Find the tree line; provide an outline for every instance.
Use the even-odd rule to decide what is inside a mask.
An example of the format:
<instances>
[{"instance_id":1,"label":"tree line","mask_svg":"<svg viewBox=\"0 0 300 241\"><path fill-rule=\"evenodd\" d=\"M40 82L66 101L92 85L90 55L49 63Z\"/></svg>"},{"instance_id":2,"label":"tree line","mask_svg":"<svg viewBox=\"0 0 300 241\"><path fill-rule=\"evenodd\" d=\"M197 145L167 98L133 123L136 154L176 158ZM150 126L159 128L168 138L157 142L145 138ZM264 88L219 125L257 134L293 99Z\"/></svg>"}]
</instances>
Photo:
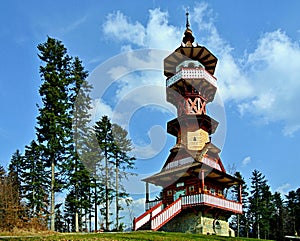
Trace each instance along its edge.
<instances>
[{"instance_id":1,"label":"tree line","mask_svg":"<svg viewBox=\"0 0 300 241\"><path fill-rule=\"evenodd\" d=\"M253 170L250 180L250 187L244 182L242 190L243 214L239 214L232 217L230 224L231 228L235 231L237 236L244 237L249 237L263 239L284 240L284 236L289 235L300 235L300 188L288 192L283 198L279 192L272 193L266 177L259 170ZM232 190L233 199L239 200L239 188L237 187ZM235 176L243 180L244 180L240 172L235 172Z\"/></svg>"},{"instance_id":2,"label":"tree line","mask_svg":"<svg viewBox=\"0 0 300 241\"><path fill-rule=\"evenodd\" d=\"M120 126L111 122L107 116L103 116L92 126L90 122L91 99L90 94L92 87L87 81L88 74L78 57L70 57L61 41L48 37L46 42L37 46L39 52L38 56L42 63L40 67L41 84L39 90L41 98L41 105L37 105L38 111L36 129L36 139L27 144L23 154L18 150L13 154L6 173L4 167L0 166L0 230L6 230L11 231L15 228L23 228L50 229L54 231L70 232L89 231L101 229L106 230L120 230L124 228L124 224L121 220L120 212L131 200L123 185L123 181L130 175L135 163L135 158L131 155L132 147L127 131ZM63 200L55 200L59 193Z\"/></svg>"}]
</instances>

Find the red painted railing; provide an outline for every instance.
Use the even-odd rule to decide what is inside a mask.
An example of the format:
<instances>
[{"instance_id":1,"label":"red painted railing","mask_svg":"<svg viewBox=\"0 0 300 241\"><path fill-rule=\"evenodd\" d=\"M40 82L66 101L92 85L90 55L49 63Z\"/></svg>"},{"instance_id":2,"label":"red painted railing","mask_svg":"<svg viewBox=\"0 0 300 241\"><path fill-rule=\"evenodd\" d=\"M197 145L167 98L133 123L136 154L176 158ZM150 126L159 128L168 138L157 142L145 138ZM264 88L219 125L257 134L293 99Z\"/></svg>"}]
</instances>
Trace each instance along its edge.
<instances>
[{"instance_id":1,"label":"red painted railing","mask_svg":"<svg viewBox=\"0 0 300 241\"><path fill-rule=\"evenodd\" d=\"M144 225L151 220L151 218L160 213L163 208L162 206L162 202L160 200L160 202L144 213L138 217L133 219L133 228L135 231L142 227Z\"/></svg>"},{"instance_id":2,"label":"red painted railing","mask_svg":"<svg viewBox=\"0 0 300 241\"><path fill-rule=\"evenodd\" d=\"M151 229L156 231L174 217L180 212L182 208L181 203L181 198L179 198L155 216L154 215L151 219Z\"/></svg>"}]
</instances>

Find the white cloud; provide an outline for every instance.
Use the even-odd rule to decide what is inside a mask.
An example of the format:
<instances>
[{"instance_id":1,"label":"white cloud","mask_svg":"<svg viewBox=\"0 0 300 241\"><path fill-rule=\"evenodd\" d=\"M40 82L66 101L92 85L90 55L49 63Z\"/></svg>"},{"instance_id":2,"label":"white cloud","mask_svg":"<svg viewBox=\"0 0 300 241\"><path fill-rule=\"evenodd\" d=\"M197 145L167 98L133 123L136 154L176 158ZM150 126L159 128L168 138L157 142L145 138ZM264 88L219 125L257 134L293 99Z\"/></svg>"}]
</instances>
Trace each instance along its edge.
<instances>
[{"instance_id":1,"label":"white cloud","mask_svg":"<svg viewBox=\"0 0 300 241\"><path fill-rule=\"evenodd\" d=\"M296 103L300 103L300 98L299 94L300 88L300 71L300 48L298 43L292 41L283 31L278 30L273 32L264 34L258 41L258 45L255 51L249 55L246 64L249 71L249 81L255 90L255 94L251 98L240 104L240 107L245 111L254 114L259 117L267 123L269 122L280 121L284 122L284 129L283 131L285 135L291 135L300 128L299 121L300 116L299 109Z\"/></svg>"},{"instance_id":2,"label":"white cloud","mask_svg":"<svg viewBox=\"0 0 300 241\"><path fill-rule=\"evenodd\" d=\"M193 13L193 21L197 24L200 32L201 39L210 50L211 48L219 60L216 71L216 75L219 76L218 80L219 90L225 102L234 102L242 115L249 113L256 116L256 120L266 123L277 121L284 122L283 134L287 135L291 135L300 128L299 120L300 116L297 105L300 101L300 97L298 94L300 90L300 50L299 43L290 39L284 31L278 30L266 33L259 38L257 46L254 51L243 56L239 59L234 58L232 53L233 49L219 34L217 29L214 24L215 19L214 14L206 3L196 4Z\"/></svg>"},{"instance_id":3,"label":"white cloud","mask_svg":"<svg viewBox=\"0 0 300 241\"><path fill-rule=\"evenodd\" d=\"M280 186L276 189L276 192L278 192L282 195L285 195L289 192L291 188L291 184L287 183L284 184Z\"/></svg>"},{"instance_id":4,"label":"white cloud","mask_svg":"<svg viewBox=\"0 0 300 241\"><path fill-rule=\"evenodd\" d=\"M142 46L144 45L145 31L145 29L142 24L137 22L133 23L131 23L129 18L119 11L115 12L117 13L112 13L108 15L106 21L103 26L103 32L107 35L111 36L113 39L117 39L121 41L126 41L131 42L137 45Z\"/></svg>"},{"instance_id":5,"label":"white cloud","mask_svg":"<svg viewBox=\"0 0 300 241\"><path fill-rule=\"evenodd\" d=\"M242 165L245 166L251 162L251 158L252 157L248 156L244 158L242 162Z\"/></svg>"},{"instance_id":6,"label":"white cloud","mask_svg":"<svg viewBox=\"0 0 300 241\"><path fill-rule=\"evenodd\" d=\"M265 124L276 121L282 122L284 126L283 131L285 135L291 135L300 129L299 119L300 115L297 104L300 100L299 92L300 88L300 48L298 43L292 40L281 30L263 34L257 42L257 47L253 51L242 56L238 59L232 56L234 49L220 35L214 23L216 18L213 12L206 3L195 4L191 12L192 29L198 30L200 38L195 37L200 44L208 47L219 59L216 72L218 78L219 92L226 103L231 102L240 111L241 115L251 114L255 120ZM108 15L107 20L103 25L103 30L108 38L125 43L120 47L123 51L132 49L132 45L145 48L156 48L172 50L179 46L184 30L169 24L168 19L168 13L157 8L149 11L148 21L145 25L131 20L120 11ZM122 78L123 84L118 90L116 99L120 99L134 89L140 86L145 86L149 83L162 86L164 77L156 77L151 73L143 73L137 78ZM127 56L130 70L146 68L150 65L156 64L157 70L162 71L162 59L167 56L167 53L159 55L150 51L146 56L138 56L134 54ZM137 95L134 101L140 101L141 97ZM155 95L158 99L163 97L159 95Z\"/></svg>"},{"instance_id":7,"label":"white cloud","mask_svg":"<svg viewBox=\"0 0 300 241\"><path fill-rule=\"evenodd\" d=\"M159 9L149 10L149 19L147 25L145 26L138 22L132 23L129 18L119 11L112 13L108 15L106 21L103 25L103 33L111 39L115 41L121 41L129 43L134 44L140 47L152 48L161 49L174 49L178 43L175 41L180 39L182 34L176 27L172 26L168 23L168 13L164 12ZM128 48L128 46L124 45Z\"/></svg>"}]
</instances>

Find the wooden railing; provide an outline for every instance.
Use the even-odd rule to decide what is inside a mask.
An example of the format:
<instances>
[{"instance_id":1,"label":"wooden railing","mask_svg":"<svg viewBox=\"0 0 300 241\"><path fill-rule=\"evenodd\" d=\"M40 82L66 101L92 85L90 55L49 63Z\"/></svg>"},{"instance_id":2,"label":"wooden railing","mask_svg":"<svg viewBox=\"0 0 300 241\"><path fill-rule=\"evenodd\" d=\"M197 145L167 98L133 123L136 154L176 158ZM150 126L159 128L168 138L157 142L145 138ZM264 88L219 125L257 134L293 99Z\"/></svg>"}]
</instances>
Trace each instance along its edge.
<instances>
[{"instance_id":1,"label":"wooden railing","mask_svg":"<svg viewBox=\"0 0 300 241\"><path fill-rule=\"evenodd\" d=\"M173 76L166 81L166 86L168 87L175 83L182 78L187 79L204 79L206 80L214 86L216 86L216 78L204 69L185 68L183 68Z\"/></svg>"},{"instance_id":2,"label":"wooden railing","mask_svg":"<svg viewBox=\"0 0 300 241\"><path fill-rule=\"evenodd\" d=\"M155 200L153 201L147 201L145 204L145 209L146 211L150 209L155 206L163 200Z\"/></svg>"},{"instance_id":3,"label":"wooden railing","mask_svg":"<svg viewBox=\"0 0 300 241\"><path fill-rule=\"evenodd\" d=\"M209 194L205 194L201 193L203 194L198 194L183 196L175 201L164 209L163 210L163 205L161 201L152 201L146 203L146 208L149 207L149 209L143 214L137 218L134 219L134 230L138 230L140 228L148 222L151 221L150 225L152 230L157 230L160 228L179 213L181 212L182 208L186 208L192 206L201 205L205 205L222 209L230 211L236 213L242 213L242 204L234 201L229 200Z\"/></svg>"},{"instance_id":4,"label":"wooden railing","mask_svg":"<svg viewBox=\"0 0 300 241\"><path fill-rule=\"evenodd\" d=\"M207 205L231 211L237 213L242 213L242 204L237 202L218 197L212 195L206 194L194 194L196 195L183 196L182 199L182 206L185 207L199 205Z\"/></svg>"},{"instance_id":5,"label":"wooden railing","mask_svg":"<svg viewBox=\"0 0 300 241\"><path fill-rule=\"evenodd\" d=\"M179 198L155 216L154 215L151 219L151 229L156 231L171 219L177 215L181 210L182 209L182 205L181 198Z\"/></svg>"},{"instance_id":6,"label":"wooden railing","mask_svg":"<svg viewBox=\"0 0 300 241\"><path fill-rule=\"evenodd\" d=\"M138 230L140 228L144 225L151 220L151 218L155 216L162 211L163 207L163 205L161 201L154 206L148 210L140 216L136 218L134 218L133 223L133 227L134 231Z\"/></svg>"}]
</instances>

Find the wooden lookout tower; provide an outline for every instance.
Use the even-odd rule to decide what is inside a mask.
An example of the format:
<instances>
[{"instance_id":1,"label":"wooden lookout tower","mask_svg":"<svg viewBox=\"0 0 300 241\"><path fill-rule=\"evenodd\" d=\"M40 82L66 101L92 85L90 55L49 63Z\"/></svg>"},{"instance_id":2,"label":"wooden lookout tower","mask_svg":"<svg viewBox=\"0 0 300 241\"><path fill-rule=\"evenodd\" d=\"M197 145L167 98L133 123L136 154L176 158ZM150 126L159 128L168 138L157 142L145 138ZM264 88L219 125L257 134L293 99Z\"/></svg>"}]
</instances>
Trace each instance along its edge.
<instances>
[{"instance_id":1,"label":"wooden lookout tower","mask_svg":"<svg viewBox=\"0 0 300 241\"><path fill-rule=\"evenodd\" d=\"M218 125L217 121L207 115L206 105L213 101L217 88L217 81L214 75L217 59L206 47L195 44L187 13L186 28L181 46L164 59L164 74L166 78L166 99L177 108L177 117L167 123L167 132L176 137L176 142L160 172L144 179L146 186L146 198L145 213L134 219L134 230L144 229L224 235L225 236L234 235L228 224L228 218L233 214L242 213L241 191L239 200L229 200L226 196L226 190L235 185L239 185L241 190L242 181L226 172L219 155L220 149L211 142L211 136L215 131ZM161 200L149 200L149 184L163 187Z\"/></svg>"}]
</instances>

